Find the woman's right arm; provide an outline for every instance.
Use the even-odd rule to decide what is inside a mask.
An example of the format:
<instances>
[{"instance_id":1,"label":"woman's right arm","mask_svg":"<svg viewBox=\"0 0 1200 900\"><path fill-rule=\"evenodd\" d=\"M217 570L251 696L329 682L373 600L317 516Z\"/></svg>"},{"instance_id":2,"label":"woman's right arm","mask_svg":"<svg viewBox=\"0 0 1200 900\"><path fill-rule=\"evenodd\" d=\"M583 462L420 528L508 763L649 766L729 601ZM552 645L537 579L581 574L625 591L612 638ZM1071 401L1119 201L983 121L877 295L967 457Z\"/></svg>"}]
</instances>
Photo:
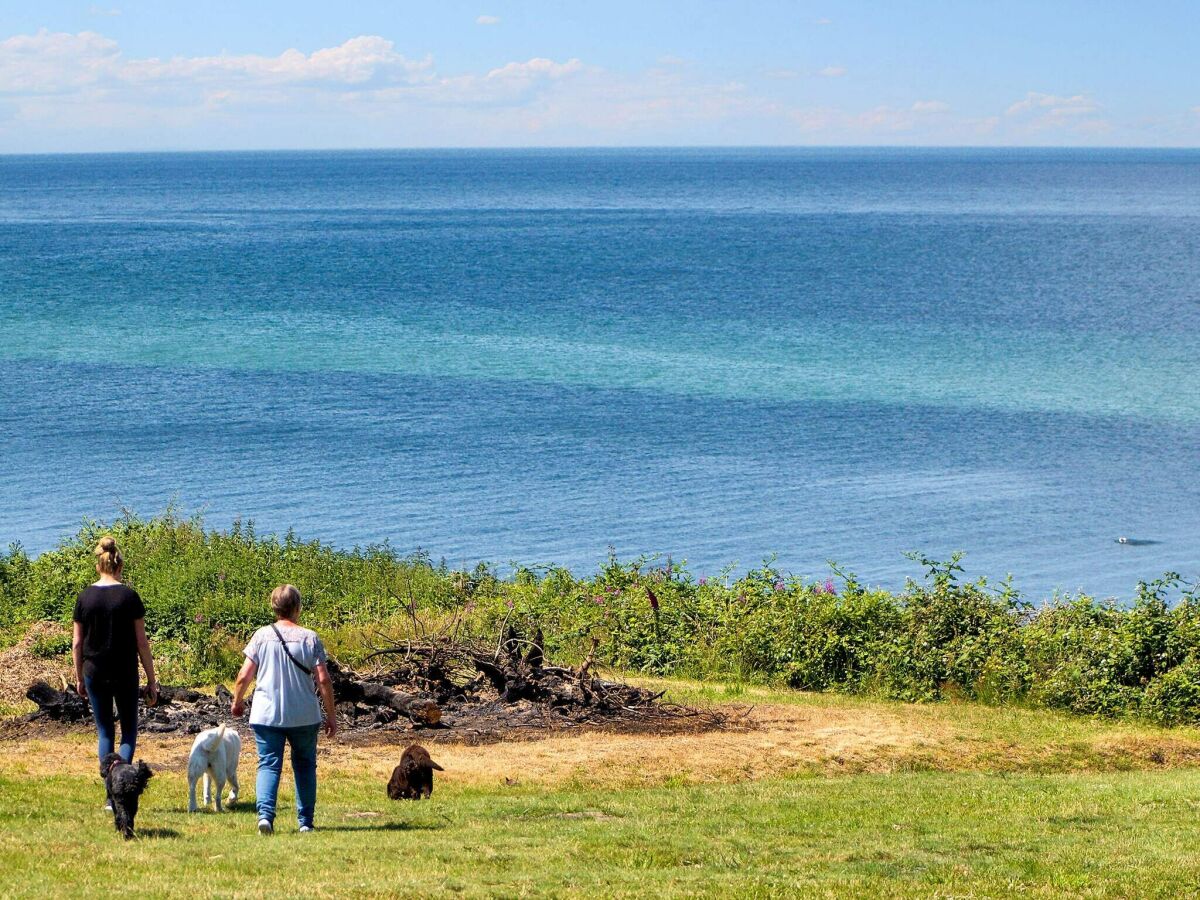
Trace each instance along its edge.
<instances>
[{"instance_id":1,"label":"woman's right arm","mask_svg":"<svg viewBox=\"0 0 1200 900\"><path fill-rule=\"evenodd\" d=\"M81 622L75 621L73 625L72 652L77 692L83 698L87 699L87 692L84 682L82 670L83 665L82 648L83 634Z\"/></svg>"},{"instance_id":2,"label":"woman's right arm","mask_svg":"<svg viewBox=\"0 0 1200 900\"><path fill-rule=\"evenodd\" d=\"M256 676L257 666L253 660L247 657L237 676L233 700L231 704L231 714L236 717L240 717L244 712L244 698L250 684Z\"/></svg>"}]
</instances>

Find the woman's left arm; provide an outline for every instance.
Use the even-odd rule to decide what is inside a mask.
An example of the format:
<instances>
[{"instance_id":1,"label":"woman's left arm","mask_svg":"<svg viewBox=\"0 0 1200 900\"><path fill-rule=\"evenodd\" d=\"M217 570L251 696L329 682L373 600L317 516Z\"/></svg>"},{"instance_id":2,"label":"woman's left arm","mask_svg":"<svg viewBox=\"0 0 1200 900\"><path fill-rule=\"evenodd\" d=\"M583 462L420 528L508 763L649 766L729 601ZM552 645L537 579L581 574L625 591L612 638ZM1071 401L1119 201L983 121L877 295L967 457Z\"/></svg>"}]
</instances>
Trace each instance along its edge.
<instances>
[{"instance_id":1,"label":"woman's left arm","mask_svg":"<svg viewBox=\"0 0 1200 900\"><path fill-rule=\"evenodd\" d=\"M155 675L153 660L147 636L145 632L144 619L139 619L134 622L137 643L138 653L147 678L148 702L151 707L157 703L158 695L158 687Z\"/></svg>"}]
</instances>

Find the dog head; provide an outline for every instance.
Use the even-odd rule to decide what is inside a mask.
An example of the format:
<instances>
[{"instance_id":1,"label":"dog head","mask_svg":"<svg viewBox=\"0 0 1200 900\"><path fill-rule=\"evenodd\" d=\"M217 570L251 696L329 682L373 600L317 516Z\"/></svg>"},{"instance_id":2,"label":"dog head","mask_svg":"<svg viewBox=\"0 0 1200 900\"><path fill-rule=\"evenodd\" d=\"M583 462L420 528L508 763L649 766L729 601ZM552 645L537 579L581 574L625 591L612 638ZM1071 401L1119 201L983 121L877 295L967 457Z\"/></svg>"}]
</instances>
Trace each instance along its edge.
<instances>
[{"instance_id":1,"label":"dog head","mask_svg":"<svg viewBox=\"0 0 1200 900\"><path fill-rule=\"evenodd\" d=\"M147 783L153 775L153 771L144 760L139 760L136 767L136 778L137 788L139 795L145 788Z\"/></svg>"},{"instance_id":2,"label":"dog head","mask_svg":"<svg viewBox=\"0 0 1200 900\"><path fill-rule=\"evenodd\" d=\"M401 759L401 767L407 772L413 772L423 768L440 771L444 771L443 767L432 760L426 748L418 744L414 744L405 749Z\"/></svg>"}]
</instances>

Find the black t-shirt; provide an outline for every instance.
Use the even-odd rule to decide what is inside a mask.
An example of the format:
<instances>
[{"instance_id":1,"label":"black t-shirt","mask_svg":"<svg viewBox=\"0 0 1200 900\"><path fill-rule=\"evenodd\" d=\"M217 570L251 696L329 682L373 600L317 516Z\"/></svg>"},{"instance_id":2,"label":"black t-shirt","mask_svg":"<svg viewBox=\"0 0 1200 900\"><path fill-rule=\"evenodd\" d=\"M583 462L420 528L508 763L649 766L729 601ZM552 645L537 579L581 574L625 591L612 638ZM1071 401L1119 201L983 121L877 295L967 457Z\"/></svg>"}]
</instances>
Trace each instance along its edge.
<instances>
[{"instance_id":1,"label":"black t-shirt","mask_svg":"<svg viewBox=\"0 0 1200 900\"><path fill-rule=\"evenodd\" d=\"M101 586L90 585L80 593L74 611L74 621L82 625L83 674L87 677L137 677L138 659L135 622L145 617L145 608L137 592L123 584Z\"/></svg>"}]
</instances>

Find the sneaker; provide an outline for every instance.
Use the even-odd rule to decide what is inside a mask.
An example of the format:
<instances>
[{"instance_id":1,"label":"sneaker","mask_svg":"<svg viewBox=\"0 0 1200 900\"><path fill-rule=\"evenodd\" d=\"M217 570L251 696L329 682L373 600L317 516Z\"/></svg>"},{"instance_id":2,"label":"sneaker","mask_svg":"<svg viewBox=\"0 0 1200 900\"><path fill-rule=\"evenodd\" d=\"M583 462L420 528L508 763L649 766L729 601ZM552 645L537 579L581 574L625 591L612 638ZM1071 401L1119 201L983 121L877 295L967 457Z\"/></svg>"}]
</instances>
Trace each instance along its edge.
<instances>
[{"instance_id":1,"label":"sneaker","mask_svg":"<svg viewBox=\"0 0 1200 900\"><path fill-rule=\"evenodd\" d=\"M104 811L109 813L113 812L113 805L111 800L107 800L104 807Z\"/></svg>"},{"instance_id":2,"label":"sneaker","mask_svg":"<svg viewBox=\"0 0 1200 900\"><path fill-rule=\"evenodd\" d=\"M303 825L299 827L299 833L310 833L314 831L313 827L308 825Z\"/></svg>"},{"instance_id":3,"label":"sneaker","mask_svg":"<svg viewBox=\"0 0 1200 900\"><path fill-rule=\"evenodd\" d=\"M273 834L273 823L266 819L260 819L258 823L258 830L260 835L269 836Z\"/></svg>"}]
</instances>

